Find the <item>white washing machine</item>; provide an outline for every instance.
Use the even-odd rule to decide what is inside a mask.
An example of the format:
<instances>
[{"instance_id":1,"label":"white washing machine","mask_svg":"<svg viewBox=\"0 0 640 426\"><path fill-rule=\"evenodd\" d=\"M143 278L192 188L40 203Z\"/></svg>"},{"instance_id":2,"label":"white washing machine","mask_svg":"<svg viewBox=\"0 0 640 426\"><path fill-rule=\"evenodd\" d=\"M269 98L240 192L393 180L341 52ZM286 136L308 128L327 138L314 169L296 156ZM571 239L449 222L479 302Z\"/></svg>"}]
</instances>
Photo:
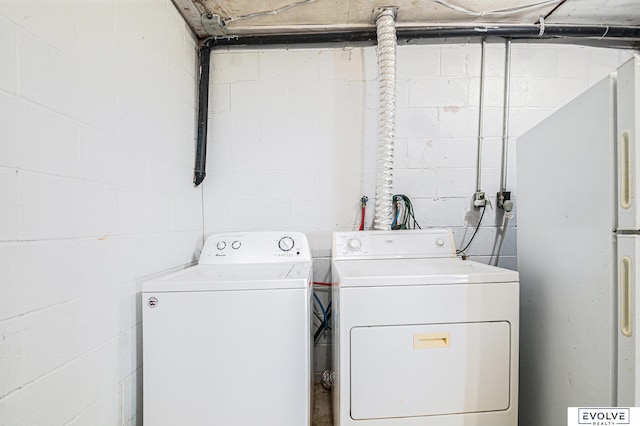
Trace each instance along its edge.
<instances>
[{"instance_id":1,"label":"white washing machine","mask_svg":"<svg viewBox=\"0 0 640 426\"><path fill-rule=\"evenodd\" d=\"M309 245L304 234L296 232L252 232L211 235L206 241L198 265L144 283L142 299L143 323L143 413L145 426L208 425L240 426L257 425L282 426L302 426L311 424L312 394L311 363L311 300L312 266Z\"/></svg>"},{"instance_id":2,"label":"white washing machine","mask_svg":"<svg viewBox=\"0 0 640 426\"><path fill-rule=\"evenodd\" d=\"M332 271L333 275L334 337L334 369L336 373L333 396L334 426L517 426L519 285L517 272L457 258L450 229L438 230L341 232L334 233Z\"/></svg>"}]
</instances>

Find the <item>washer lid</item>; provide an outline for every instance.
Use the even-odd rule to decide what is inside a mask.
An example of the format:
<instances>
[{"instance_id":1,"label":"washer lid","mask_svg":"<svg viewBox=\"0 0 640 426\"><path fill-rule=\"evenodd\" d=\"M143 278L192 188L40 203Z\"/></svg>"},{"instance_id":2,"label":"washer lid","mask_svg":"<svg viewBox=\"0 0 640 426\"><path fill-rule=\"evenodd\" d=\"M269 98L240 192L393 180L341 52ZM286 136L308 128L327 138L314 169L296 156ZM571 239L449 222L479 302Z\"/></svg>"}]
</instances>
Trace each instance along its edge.
<instances>
[{"instance_id":1,"label":"washer lid","mask_svg":"<svg viewBox=\"0 0 640 426\"><path fill-rule=\"evenodd\" d=\"M143 292L174 292L197 291L249 290L308 288L311 280L311 263L305 262L298 262L294 263L274 263L223 265L199 265L158 278L143 283Z\"/></svg>"},{"instance_id":2,"label":"washer lid","mask_svg":"<svg viewBox=\"0 0 640 426\"><path fill-rule=\"evenodd\" d=\"M475 283L516 282L520 279L518 272L500 268L472 261L467 261L457 258L434 258L430 259L393 259L334 261L334 269L337 274L333 279L339 281L340 287L401 286L405 285L470 284Z\"/></svg>"}]
</instances>

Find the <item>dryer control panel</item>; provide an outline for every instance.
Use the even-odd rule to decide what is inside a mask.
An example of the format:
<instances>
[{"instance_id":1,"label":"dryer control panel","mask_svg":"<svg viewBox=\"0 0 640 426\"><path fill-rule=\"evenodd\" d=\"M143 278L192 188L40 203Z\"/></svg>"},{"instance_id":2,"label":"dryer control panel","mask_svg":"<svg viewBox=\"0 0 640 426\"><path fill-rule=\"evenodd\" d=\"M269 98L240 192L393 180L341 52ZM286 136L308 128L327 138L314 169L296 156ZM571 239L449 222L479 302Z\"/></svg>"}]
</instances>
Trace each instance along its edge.
<instances>
[{"instance_id":1,"label":"dryer control panel","mask_svg":"<svg viewBox=\"0 0 640 426\"><path fill-rule=\"evenodd\" d=\"M449 229L431 229L427 230L372 231L334 232L332 257L336 260L355 260L376 259L456 257L455 246L452 233Z\"/></svg>"},{"instance_id":2,"label":"dryer control panel","mask_svg":"<svg viewBox=\"0 0 640 426\"><path fill-rule=\"evenodd\" d=\"M298 262L309 262L311 258L308 241L305 234L298 232L268 231L254 231L246 232L213 234L206 239L198 264L226 264L249 263Z\"/></svg>"}]
</instances>

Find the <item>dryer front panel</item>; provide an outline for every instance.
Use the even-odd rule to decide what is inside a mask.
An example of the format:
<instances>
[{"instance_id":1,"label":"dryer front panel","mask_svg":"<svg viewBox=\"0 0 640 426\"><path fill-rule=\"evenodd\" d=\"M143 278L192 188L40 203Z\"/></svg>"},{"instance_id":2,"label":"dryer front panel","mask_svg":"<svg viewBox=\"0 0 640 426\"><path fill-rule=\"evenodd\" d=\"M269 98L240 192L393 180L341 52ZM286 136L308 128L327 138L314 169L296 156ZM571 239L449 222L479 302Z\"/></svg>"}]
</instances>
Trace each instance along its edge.
<instances>
[{"instance_id":1,"label":"dryer front panel","mask_svg":"<svg viewBox=\"0 0 640 426\"><path fill-rule=\"evenodd\" d=\"M508 321L456 323L362 327L353 327L350 332L351 366L351 419L358 420L443 415L500 411L509 409L510 391L511 327Z\"/></svg>"}]
</instances>

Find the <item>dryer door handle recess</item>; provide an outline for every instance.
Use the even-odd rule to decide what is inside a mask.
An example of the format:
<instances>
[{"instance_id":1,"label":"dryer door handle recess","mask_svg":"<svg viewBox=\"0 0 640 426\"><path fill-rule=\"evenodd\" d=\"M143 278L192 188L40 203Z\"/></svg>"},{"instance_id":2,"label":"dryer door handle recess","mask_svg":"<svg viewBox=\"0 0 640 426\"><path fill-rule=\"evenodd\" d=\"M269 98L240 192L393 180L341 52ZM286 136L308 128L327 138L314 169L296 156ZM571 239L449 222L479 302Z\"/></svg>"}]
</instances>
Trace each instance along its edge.
<instances>
[{"instance_id":1,"label":"dryer door handle recess","mask_svg":"<svg viewBox=\"0 0 640 426\"><path fill-rule=\"evenodd\" d=\"M424 333L422 334L414 333L413 338L413 348L416 349L444 348L448 348L450 345L450 333Z\"/></svg>"}]
</instances>

